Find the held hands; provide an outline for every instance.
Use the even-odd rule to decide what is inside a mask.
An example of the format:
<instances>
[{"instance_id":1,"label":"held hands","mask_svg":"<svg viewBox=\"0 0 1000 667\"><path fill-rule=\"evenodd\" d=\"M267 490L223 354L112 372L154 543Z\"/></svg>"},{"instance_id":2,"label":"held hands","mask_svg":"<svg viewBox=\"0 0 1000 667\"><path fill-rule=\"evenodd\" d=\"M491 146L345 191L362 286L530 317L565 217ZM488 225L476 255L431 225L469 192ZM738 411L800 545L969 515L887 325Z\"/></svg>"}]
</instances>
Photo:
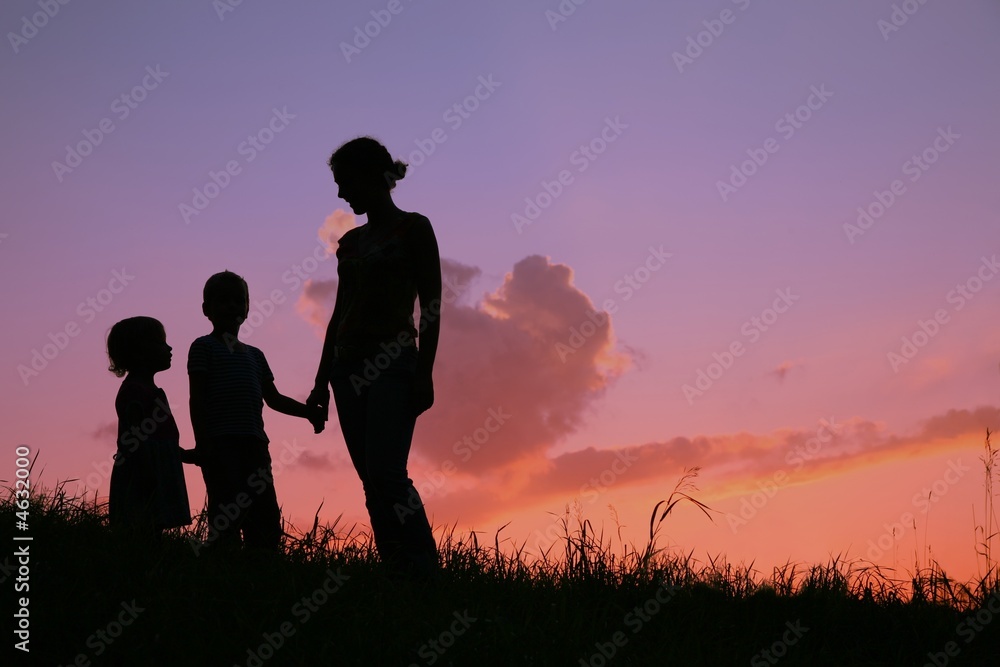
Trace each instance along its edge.
<instances>
[{"instance_id":1,"label":"held hands","mask_svg":"<svg viewBox=\"0 0 1000 667\"><path fill-rule=\"evenodd\" d=\"M192 464L200 467L202 464L202 451L198 449L197 444L194 448L188 449L180 448L180 459L182 463Z\"/></svg>"},{"instance_id":2,"label":"held hands","mask_svg":"<svg viewBox=\"0 0 1000 667\"><path fill-rule=\"evenodd\" d=\"M325 427L325 423L328 419L330 394L325 385L322 387L315 387L308 397L306 404L309 411L307 418L313 426L316 434L321 433Z\"/></svg>"}]
</instances>

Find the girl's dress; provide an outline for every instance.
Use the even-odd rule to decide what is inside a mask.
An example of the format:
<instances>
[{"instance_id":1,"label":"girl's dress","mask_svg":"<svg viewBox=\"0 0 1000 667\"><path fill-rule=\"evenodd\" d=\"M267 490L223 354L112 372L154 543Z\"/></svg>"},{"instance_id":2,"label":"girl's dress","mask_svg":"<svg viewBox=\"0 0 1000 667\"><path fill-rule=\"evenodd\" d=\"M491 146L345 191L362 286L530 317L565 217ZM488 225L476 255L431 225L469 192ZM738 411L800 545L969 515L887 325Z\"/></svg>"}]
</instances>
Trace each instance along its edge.
<instances>
[{"instance_id":1,"label":"girl's dress","mask_svg":"<svg viewBox=\"0 0 1000 667\"><path fill-rule=\"evenodd\" d=\"M115 399L119 425L116 456L110 482L109 515L112 525L147 531L155 531L191 524L190 510L180 454L179 433L163 390L130 380L126 376Z\"/></svg>"}]
</instances>

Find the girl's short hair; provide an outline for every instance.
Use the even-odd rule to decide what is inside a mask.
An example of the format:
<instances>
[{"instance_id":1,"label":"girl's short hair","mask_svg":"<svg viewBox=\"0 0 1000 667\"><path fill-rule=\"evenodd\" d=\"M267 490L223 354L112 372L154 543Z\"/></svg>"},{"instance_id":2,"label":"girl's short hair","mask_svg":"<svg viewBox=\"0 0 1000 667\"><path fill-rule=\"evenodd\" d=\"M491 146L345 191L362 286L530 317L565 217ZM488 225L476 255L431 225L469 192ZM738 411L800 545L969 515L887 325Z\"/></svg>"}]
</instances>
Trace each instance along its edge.
<instances>
[{"instance_id":1,"label":"girl's short hair","mask_svg":"<svg viewBox=\"0 0 1000 667\"><path fill-rule=\"evenodd\" d=\"M109 370L118 377L122 377L133 368L136 363L141 360L141 350L144 344L149 342L155 336L165 336L164 328L161 322L154 318L143 316L136 316L118 322L112 326L107 338L107 352L110 363Z\"/></svg>"},{"instance_id":2,"label":"girl's short hair","mask_svg":"<svg viewBox=\"0 0 1000 667\"><path fill-rule=\"evenodd\" d=\"M362 136L351 140L340 146L331 156L327 163L332 171L336 164L347 168L358 173L362 179L370 180L369 182L382 184L390 190L394 188L397 181L402 180L406 174L407 164L399 160L394 161L385 146L371 136Z\"/></svg>"}]
</instances>

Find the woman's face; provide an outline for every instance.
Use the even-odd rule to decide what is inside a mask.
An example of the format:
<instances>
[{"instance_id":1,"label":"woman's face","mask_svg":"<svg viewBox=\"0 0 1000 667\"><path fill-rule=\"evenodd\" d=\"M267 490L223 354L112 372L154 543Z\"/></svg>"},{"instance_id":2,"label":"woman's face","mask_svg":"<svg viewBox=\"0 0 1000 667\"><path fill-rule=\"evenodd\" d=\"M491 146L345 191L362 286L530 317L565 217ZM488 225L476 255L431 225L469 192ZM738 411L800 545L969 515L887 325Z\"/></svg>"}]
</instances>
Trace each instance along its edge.
<instances>
[{"instance_id":1,"label":"woman's face","mask_svg":"<svg viewBox=\"0 0 1000 667\"><path fill-rule=\"evenodd\" d=\"M367 213L376 193L371 181L360 178L359 170L348 165L338 165L334 166L333 172L335 181L338 186L338 196L347 203L355 214L362 214Z\"/></svg>"}]
</instances>

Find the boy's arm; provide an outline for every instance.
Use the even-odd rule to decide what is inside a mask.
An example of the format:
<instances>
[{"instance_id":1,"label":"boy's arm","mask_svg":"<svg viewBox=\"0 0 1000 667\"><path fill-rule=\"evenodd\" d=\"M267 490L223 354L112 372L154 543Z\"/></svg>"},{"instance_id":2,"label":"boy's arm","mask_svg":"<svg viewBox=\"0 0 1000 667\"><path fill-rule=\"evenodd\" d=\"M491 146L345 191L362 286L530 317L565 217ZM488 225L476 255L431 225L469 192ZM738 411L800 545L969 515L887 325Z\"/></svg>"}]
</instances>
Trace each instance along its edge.
<instances>
[{"instance_id":1,"label":"boy's arm","mask_svg":"<svg viewBox=\"0 0 1000 667\"><path fill-rule=\"evenodd\" d=\"M284 395L278 392L273 380L266 380L262 386L262 393L264 401L270 408L278 412L292 416L306 418L310 418L314 416L314 409L290 397Z\"/></svg>"},{"instance_id":2,"label":"boy's arm","mask_svg":"<svg viewBox=\"0 0 1000 667\"><path fill-rule=\"evenodd\" d=\"M276 388L273 375L262 352L255 350L259 355L262 371L260 380L262 397L265 403L273 410L292 416L301 417L309 420L313 426L316 434L322 432L326 418L326 406L321 404L303 403L282 394ZM316 390L309 396L312 401Z\"/></svg>"}]
</instances>

